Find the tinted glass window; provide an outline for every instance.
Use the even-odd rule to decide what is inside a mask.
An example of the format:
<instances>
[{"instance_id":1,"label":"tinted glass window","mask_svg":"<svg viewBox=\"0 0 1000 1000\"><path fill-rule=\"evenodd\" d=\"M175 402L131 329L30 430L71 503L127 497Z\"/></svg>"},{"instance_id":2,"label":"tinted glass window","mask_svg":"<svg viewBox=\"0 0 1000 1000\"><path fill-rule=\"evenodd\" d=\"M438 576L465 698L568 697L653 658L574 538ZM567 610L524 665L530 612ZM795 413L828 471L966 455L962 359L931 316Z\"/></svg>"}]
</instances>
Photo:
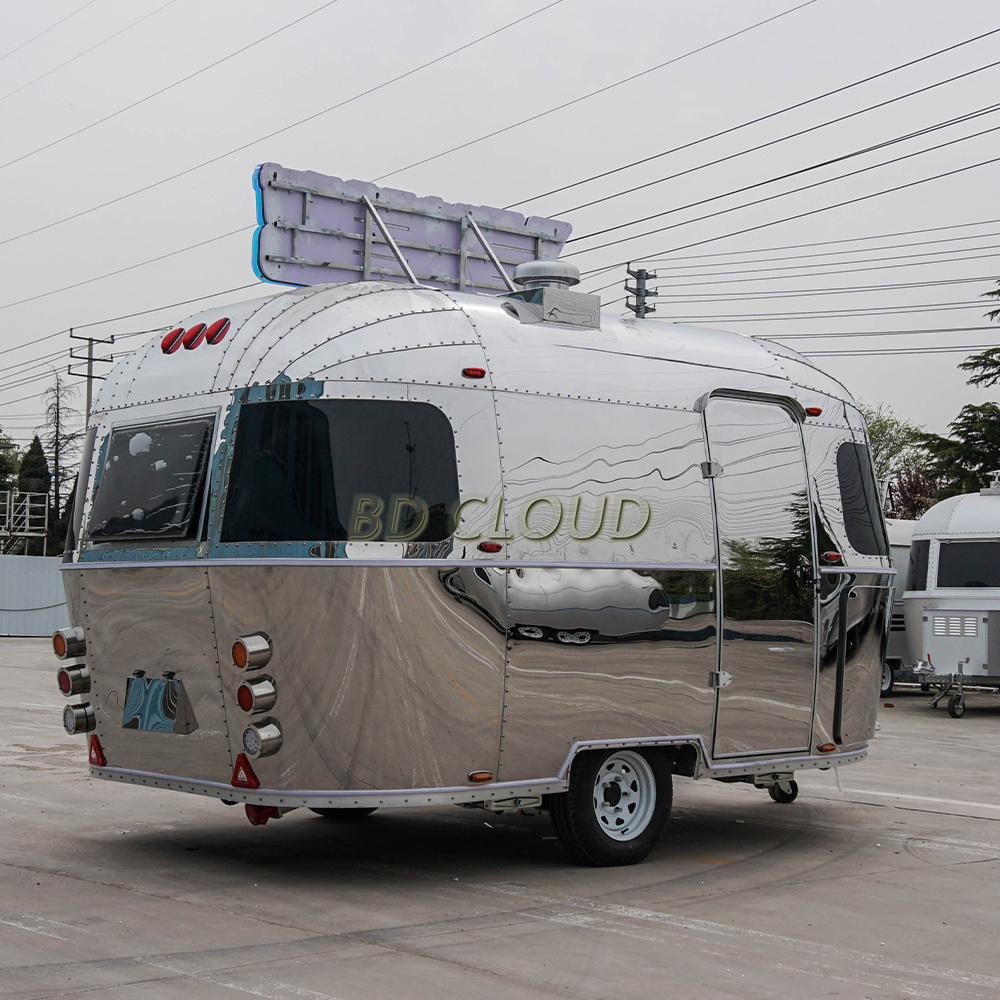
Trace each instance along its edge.
<instances>
[{"instance_id":1,"label":"tinted glass window","mask_svg":"<svg viewBox=\"0 0 1000 1000\"><path fill-rule=\"evenodd\" d=\"M926 591L927 585L929 550L930 544L929 540L914 541L910 549L909 572L909 582L908 589L915 591Z\"/></svg>"},{"instance_id":2,"label":"tinted glass window","mask_svg":"<svg viewBox=\"0 0 1000 1000\"><path fill-rule=\"evenodd\" d=\"M112 430L103 464L98 473L99 477L87 534L94 540L144 538L152 536L168 539L189 537L195 534L214 424L214 418L204 417L165 424L152 424Z\"/></svg>"},{"instance_id":3,"label":"tinted glass window","mask_svg":"<svg viewBox=\"0 0 1000 1000\"><path fill-rule=\"evenodd\" d=\"M222 542L342 540L393 541L439 541L452 534L452 512L459 499L454 436L449 422L441 411L426 403L360 400L317 400L244 404L238 423L221 538Z\"/></svg>"},{"instance_id":4,"label":"tinted glass window","mask_svg":"<svg viewBox=\"0 0 1000 1000\"><path fill-rule=\"evenodd\" d=\"M888 555L888 548L880 512L879 502L867 446L850 443L841 444L837 453L837 467L846 531L850 545L859 553L874 555Z\"/></svg>"},{"instance_id":5,"label":"tinted glass window","mask_svg":"<svg viewBox=\"0 0 1000 1000\"><path fill-rule=\"evenodd\" d=\"M1000 587L1000 541L969 541L967 542L941 542L939 551L938 574L937 584L939 588L953 587L958 588L967 588Z\"/></svg>"}]
</instances>

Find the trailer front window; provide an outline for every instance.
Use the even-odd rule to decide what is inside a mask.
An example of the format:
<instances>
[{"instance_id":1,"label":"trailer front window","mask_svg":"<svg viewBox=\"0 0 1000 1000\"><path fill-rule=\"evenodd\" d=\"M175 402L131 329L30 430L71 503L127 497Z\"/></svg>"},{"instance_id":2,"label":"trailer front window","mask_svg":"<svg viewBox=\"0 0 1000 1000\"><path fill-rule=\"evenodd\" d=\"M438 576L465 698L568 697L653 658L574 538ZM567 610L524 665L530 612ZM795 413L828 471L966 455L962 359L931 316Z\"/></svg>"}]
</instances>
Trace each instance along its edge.
<instances>
[{"instance_id":1,"label":"trailer front window","mask_svg":"<svg viewBox=\"0 0 1000 1000\"><path fill-rule=\"evenodd\" d=\"M1000 588L1000 540L977 540L972 541L941 541L939 553L937 587L942 588Z\"/></svg>"},{"instance_id":2,"label":"trailer front window","mask_svg":"<svg viewBox=\"0 0 1000 1000\"><path fill-rule=\"evenodd\" d=\"M452 511L458 500L458 478L454 435L446 415L435 407L423 402L374 400L294 400L244 404L239 417L220 541L225 542L258 541L441 541L452 535Z\"/></svg>"},{"instance_id":3,"label":"trailer front window","mask_svg":"<svg viewBox=\"0 0 1000 1000\"><path fill-rule=\"evenodd\" d=\"M139 539L149 538L180 539L191 537L197 531L201 497L214 425L214 417L200 417L174 422L118 428L112 431L98 476L96 492L87 530L88 537L96 541Z\"/></svg>"}]
</instances>

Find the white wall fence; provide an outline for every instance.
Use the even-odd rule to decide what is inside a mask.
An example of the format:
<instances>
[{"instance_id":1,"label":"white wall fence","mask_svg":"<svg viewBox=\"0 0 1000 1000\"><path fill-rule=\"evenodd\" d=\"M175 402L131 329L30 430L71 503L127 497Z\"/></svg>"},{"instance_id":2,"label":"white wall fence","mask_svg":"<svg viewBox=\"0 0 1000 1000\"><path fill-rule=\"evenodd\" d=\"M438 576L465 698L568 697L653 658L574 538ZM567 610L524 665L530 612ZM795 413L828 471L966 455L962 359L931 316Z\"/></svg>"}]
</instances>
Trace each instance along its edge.
<instances>
[{"instance_id":1,"label":"white wall fence","mask_svg":"<svg viewBox=\"0 0 1000 1000\"><path fill-rule=\"evenodd\" d=\"M64 601L64 594L59 571L62 557L40 557L9 555L0 555L0 636L48 636L58 629L69 625L68 614Z\"/></svg>"}]
</instances>

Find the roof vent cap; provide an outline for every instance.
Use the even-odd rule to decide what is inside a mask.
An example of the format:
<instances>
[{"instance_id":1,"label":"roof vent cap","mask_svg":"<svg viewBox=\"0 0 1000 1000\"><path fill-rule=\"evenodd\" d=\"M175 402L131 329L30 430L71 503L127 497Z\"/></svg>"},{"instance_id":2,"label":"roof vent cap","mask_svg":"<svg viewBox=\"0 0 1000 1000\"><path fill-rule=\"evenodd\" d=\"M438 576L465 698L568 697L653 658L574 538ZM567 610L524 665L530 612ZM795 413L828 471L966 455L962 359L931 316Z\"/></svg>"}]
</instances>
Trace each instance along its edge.
<instances>
[{"instance_id":1,"label":"roof vent cap","mask_svg":"<svg viewBox=\"0 0 1000 1000\"><path fill-rule=\"evenodd\" d=\"M567 261L553 260L531 260L519 264L514 268L513 281L526 289L543 287L568 288L580 283L580 271L576 265Z\"/></svg>"}]
</instances>

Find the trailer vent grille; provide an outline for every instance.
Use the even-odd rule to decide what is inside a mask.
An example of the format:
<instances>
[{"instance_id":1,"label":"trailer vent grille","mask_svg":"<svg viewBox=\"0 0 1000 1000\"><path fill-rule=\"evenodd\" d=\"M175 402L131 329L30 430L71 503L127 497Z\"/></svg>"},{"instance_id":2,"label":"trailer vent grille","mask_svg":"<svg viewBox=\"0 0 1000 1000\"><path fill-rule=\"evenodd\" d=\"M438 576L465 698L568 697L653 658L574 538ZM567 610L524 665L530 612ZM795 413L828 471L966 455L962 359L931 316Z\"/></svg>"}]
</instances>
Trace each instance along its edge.
<instances>
[{"instance_id":1,"label":"trailer vent grille","mask_svg":"<svg viewBox=\"0 0 1000 1000\"><path fill-rule=\"evenodd\" d=\"M941 616L934 616L933 621L933 635L938 636L971 637L977 636L977 617Z\"/></svg>"}]
</instances>

